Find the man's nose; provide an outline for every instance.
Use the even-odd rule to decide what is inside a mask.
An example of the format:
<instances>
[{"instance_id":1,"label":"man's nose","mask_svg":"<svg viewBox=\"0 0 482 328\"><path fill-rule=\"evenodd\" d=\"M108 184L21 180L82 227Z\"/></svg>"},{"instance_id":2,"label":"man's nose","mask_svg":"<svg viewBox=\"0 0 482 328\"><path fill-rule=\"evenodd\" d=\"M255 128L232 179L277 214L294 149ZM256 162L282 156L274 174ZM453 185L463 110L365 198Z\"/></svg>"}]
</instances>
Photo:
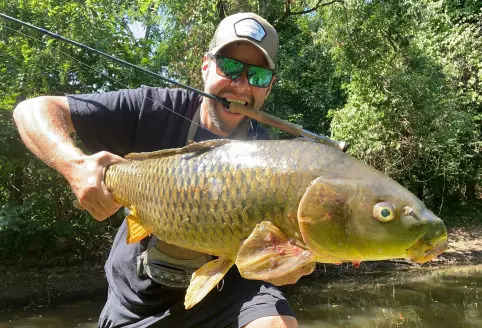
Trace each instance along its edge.
<instances>
[{"instance_id":1,"label":"man's nose","mask_svg":"<svg viewBox=\"0 0 482 328\"><path fill-rule=\"evenodd\" d=\"M246 69L245 71L244 69L240 76L236 79L232 80L231 84L232 86L237 88L240 90L244 90L249 89L249 85L247 75Z\"/></svg>"}]
</instances>

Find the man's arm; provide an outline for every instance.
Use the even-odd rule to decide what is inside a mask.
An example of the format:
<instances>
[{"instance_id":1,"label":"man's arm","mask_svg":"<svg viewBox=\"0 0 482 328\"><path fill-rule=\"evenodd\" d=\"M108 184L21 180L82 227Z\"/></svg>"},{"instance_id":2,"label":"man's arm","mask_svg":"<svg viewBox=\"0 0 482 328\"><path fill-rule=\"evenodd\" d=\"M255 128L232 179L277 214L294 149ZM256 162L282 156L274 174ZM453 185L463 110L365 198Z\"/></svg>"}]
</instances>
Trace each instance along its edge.
<instances>
[{"instance_id":1,"label":"man's arm","mask_svg":"<svg viewBox=\"0 0 482 328\"><path fill-rule=\"evenodd\" d=\"M68 102L66 97L46 97L32 98L17 105L13 116L23 142L33 153L47 164L55 169L64 176L72 188L81 206L87 210L95 219L100 221L112 215L119 209L120 205L113 200L103 181L105 167L114 163L121 162L123 158L108 152L103 151L90 156L85 154L75 146L70 136L75 130L73 125Z\"/></svg>"}]
</instances>

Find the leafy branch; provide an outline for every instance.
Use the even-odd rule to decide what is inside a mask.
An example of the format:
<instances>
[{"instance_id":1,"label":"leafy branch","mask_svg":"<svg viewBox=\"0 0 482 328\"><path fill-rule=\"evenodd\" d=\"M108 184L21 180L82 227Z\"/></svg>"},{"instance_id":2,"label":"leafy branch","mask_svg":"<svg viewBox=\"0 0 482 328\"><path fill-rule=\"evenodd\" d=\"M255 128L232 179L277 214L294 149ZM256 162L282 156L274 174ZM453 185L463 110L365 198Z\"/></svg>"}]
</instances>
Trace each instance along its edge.
<instances>
[{"instance_id":1,"label":"leafy branch","mask_svg":"<svg viewBox=\"0 0 482 328\"><path fill-rule=\"evenodd\" d=\"M286 0L285 3L286 4L285 11L282 16L275 21L275 28L277 29L278 26L289 17L291 16L298 15L302 15L315 11L320 8L323 7L328 6L334 3L341 3L344 1L342 0L335 0L324 3L323 2L322 4L323 0L319 0L315 6L309 9L308 9L301 11L291 11L291 6L292 0Z\"/></svg>"}]
</instances>

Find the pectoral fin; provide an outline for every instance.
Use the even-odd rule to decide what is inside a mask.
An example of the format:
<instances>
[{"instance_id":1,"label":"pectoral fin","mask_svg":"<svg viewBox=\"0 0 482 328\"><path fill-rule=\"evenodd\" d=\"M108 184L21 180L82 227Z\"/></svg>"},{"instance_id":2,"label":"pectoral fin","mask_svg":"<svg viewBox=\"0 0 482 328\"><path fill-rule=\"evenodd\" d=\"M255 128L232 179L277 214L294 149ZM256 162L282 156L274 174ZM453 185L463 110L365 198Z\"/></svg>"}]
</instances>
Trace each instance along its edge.
<instances>
[{"instance_id":1,"label":"pectoral fin","mask_svg":"<svg viewBox=\"0 0 482 328\"><path fill-rule=\"evenodd\" d=\"M130 212L126 219L127 221L127 236L126 240L127 244L136 243L149 235L154 231L150 228L147 228L143 226L139 218L138 219L136 208L132 206L129 208Z\"/></svg>"},{"instance_id":2,"label":"pectoral fin","mask_svg":"<svg viewBox=\"0 0 482 328\"><path fill-rule=\"evenodd\" d=\"M289 240L275 225L268 221L264 221L257 225L252 233L244 242L239 251L235 262L242 276L247 279L266 280L278 278L287 274L311 262L315 262L315 258L312 252L299 246L294 242Z\"/></svg>"},{"instance_id":3,"label":"pectoral fin","mask_svg":"<svg viewBox=\"0 0 482 328\"><path fill-rule=\"evenodd\" d=\"M186 292L185 300L184 304L186 309L189 309L201 301L221 280L234 263L231 261L220 258L207 263L197 270L193 275L189 286Z\"/></svg>"}]
</instances>

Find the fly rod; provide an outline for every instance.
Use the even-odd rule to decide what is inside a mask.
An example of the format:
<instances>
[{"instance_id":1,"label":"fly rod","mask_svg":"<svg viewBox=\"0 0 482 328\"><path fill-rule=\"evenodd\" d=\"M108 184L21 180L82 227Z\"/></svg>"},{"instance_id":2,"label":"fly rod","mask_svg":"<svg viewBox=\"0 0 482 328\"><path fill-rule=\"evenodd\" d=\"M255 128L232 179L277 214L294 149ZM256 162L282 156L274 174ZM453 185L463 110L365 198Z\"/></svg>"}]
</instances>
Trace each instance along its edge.
<instances>
[{"instance_id":1,"label":"fly rod","mask_svg":"<svg viewBox=\"0 0 482 328\"><path fill-rule=\"evenodd\" d=\"M176 81L141 67L80 43L69 39L47 30L22 21L1 13L0 17L38 31L42 33L50 36L55 39L69 43L78 47L105 57L115 62L141 71L154 76L162 80L183 88L187 89L203 96L212 99L221 103L231 112L245 115L262 123L277 128L294 136L307 138L313 141L329 145L340 149L345 152L349 145L343 141L337 141L325 136L314 133L303 129L300 125L288 122L272 115L258 110L254 110L240 104L232 103L224 99Z\"/></svg>"}]
</instances>

